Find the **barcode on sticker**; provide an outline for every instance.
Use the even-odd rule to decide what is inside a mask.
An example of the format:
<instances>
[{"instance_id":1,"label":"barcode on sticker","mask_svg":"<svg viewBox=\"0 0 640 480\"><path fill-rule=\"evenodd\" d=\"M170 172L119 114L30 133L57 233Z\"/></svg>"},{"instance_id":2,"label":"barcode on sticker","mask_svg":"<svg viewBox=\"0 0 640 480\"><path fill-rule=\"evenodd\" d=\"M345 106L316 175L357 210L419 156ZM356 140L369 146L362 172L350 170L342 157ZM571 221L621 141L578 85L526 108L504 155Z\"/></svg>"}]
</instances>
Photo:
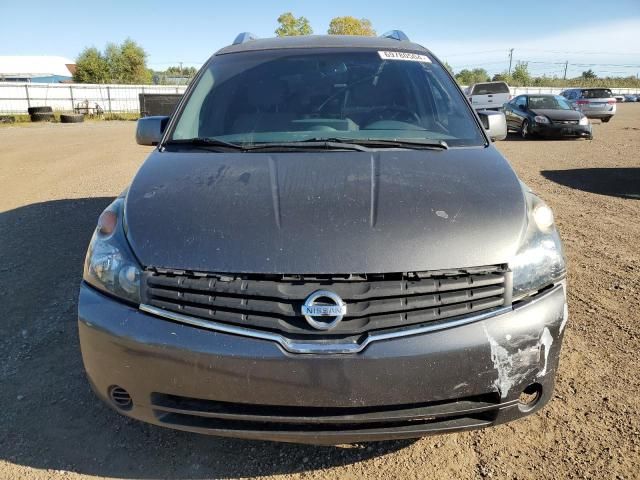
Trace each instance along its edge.
<instances>
[{"instance_id":1,"label":"barcode on sticker","mask_svg":"<svg viewBox=\"0 0 640 480\"><path fill-rule=\"evenodd\" d=\"M413 61L417 62L432 63L428 56L409 52L387 51L378 51L380 58L386 60L394 60Z\"/></svg>"}]
</instances>

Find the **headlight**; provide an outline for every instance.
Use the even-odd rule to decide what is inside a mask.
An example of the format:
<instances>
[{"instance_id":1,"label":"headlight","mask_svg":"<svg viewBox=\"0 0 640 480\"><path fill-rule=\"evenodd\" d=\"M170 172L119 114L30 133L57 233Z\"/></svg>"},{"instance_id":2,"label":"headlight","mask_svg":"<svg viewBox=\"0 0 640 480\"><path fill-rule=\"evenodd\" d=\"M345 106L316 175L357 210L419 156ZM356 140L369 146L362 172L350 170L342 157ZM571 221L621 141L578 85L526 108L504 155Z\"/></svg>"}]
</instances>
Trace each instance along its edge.
<instances>
[{"instance_id":1,"label":"headlight","mask_svg":"<svg viewBox=\"0 0 640 480\"><path fill-rule=\"evenodd\" d=\"M102 213L88 249L85 261L83 279L92 286L122 299L135 303L140 303L140 283L141 271L127 243L122 226L123 208L124 198L118 198Z\"/></svg>"},{"instance_id":2,"label":"headlight","mask_svg":"<svg viewBox=\"0 0 640 480\"><path fill-rule=\"evenodd\" d=\"M544 288L557 282L566 276L566 264L560 238L554 224L552 211L541 199L530 192L526 192L528 212L528 223L526 232L520 247L516 255L510 263L513 274L513 300L534 294Z\"/></svg>"},{"instance_id":3,"label":"headlight","mask_svg":"<svg viewBox=\"0 0 640 480\"><path fill-rule=\"evenodd\" d=\"M535 116L534 119L535 122L538 123L546 124L550 123L549 119L547 117L543 116Z\"/></svg>"},{"instance_id":4,"label":"headlight","mask_svg":"<svg viewBox=\"0 0 640 480\"><path fill-rule=\"evenodd\" d=\"M589 121L587 117L585 116L583 116L579 121L579 125L583 125L584 126L589 125Z\"/></svg>"}]
</instances>

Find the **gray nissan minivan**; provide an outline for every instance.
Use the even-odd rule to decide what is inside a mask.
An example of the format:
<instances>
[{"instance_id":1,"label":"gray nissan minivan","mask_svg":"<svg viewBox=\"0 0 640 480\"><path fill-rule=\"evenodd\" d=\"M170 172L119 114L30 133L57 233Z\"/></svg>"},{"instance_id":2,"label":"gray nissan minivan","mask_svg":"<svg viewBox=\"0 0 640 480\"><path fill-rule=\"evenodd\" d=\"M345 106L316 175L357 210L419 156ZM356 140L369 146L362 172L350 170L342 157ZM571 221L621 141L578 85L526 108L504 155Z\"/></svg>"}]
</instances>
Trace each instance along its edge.
<instances>
[{"instance_id":1,"label":"gray nissan minivan","mask_svg":"<svg viewBox=\"0 0 640 480\"><path fill-rule=\"evenodd\" d=\"M567 313L564 254L550 208L520 181L490 139L506 133L504 117L500 112L475 112L441 62L428 50L395 31L379 38L316 36L258 39L245 33L212 56L193 81L171 117L149 117L138 120L137 142L157 146L140 168L128 189L101 214L87 253L79 299L79 332L85 369L96 395L122 414L164 427L233 437L331 444L411 437L486 427L514 420L539 410L552 396Z\"/></svg>"}]
</instances>

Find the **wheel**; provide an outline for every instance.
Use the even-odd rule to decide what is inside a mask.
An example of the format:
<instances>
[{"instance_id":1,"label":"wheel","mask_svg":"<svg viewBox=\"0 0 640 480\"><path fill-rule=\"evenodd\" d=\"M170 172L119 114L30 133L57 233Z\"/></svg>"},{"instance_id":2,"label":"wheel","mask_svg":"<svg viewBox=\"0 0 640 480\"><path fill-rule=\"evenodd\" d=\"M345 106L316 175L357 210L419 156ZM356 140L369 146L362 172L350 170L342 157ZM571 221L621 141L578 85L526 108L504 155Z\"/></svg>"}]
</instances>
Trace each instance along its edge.
<instances>
[{"instance_id":1,"label":"wheel","mask_svg":"<svg viewBox=\"0 0 640 480\"><path fill-rule=\"evenodd\" d=\"M47 122L53 120L54 116L52 112L37 112L30 115L30 117L32 122Z\"/></svg>"},{"instance_id":2,"label":"wheel","mask_svg":"<svg viewBox=\"0 0 640 480\"><path fill-rule=\"evenodd\" d=\"M529 121L525 119L522 124L521 131L521 137L524 139L529 139L531 138L531 134L529 130Z\"/></svg>"},{"instance_id":3,"label":"wheel","mask_svg":"<svg viewBox=\"0 0 640 480\"><path fill-rule=\"evenodd\" d=\"M600 120L604 123L608 123L611 119L611 117L605 117Z\"/></svg>"},{"instance_id":4,"label":"wheel","mask_svg":"<svg viewBox=\"0 0 640 480\"><path fill-rule=\"evenodd\" d=\"M84 115L82 114L62 114L61 113L60 118L61 123L82 123L84 120Z\"/></svg>"},{"instance_id":5,"label":"wheel","mask_svg":"<svg viewBox=\"0 0 640 480\"><path fill-rule=\"evenodd\" d=\"M29 107L28 110L28 115L32 115L36 113L50 113L53 111L51 106L39 106L37 107Z\"/></svg>"}]
</instances>

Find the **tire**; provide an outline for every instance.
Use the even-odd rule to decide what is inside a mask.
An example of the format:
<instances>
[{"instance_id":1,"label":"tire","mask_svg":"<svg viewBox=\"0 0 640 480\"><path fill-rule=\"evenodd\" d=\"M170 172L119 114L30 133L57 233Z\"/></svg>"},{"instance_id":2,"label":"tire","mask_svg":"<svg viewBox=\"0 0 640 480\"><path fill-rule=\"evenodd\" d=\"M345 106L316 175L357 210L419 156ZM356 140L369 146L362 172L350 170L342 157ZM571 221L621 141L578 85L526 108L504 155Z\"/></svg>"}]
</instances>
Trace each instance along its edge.
<instances>
[{"instance_id":1,"label":"tire","mask_svg":"<svg viewBox=\"0 0 640 480\"><path fill-rule=\"evenodd\" d=\"M611 119L611 117L605 117L600 120L604 123L608 123Z\"/></svg>"},{"instance_id":2,"label":"tire","mask_svg":"<svg viewBox=\"0 0 640 480\"><path fill-rule=\"evenodd\" d=\"M522 123L521 130L521 137L526 140L530 139L532 135L531 134L529 130L529 122L526 118Z\"/></svg>"},{"instance_id":3,"label":"tire","mask_svg":"<svg viewBox=\"0 0 640 480\"><path fill-rule=\"evenodd\" d=\"M60 118L61 123L82 123L84 120L84 115L82 114L62 114L61 113Z\"/></svg>"},{"instance_id":4,"label":"tire","mask_svg":"<svg viewBox=\"0 0 640 480\"><path fill-rule=\"evenodd\" d=\"M36 113L52 113L52 107L48 106L39 106L37 107L29 107L28 110L28 115L32 115Z\"/></svg>"},{"instance_id":5,"label":"tire","mask_svg":"<svg viewBox=\"0 0 640 480\"><path fill-rule=\"evenodd\" d=\"M52 112L38 112L31 114L30 118L32 122L47 122L53 120L54 116Z\"/></svg>"}]
</instances>

